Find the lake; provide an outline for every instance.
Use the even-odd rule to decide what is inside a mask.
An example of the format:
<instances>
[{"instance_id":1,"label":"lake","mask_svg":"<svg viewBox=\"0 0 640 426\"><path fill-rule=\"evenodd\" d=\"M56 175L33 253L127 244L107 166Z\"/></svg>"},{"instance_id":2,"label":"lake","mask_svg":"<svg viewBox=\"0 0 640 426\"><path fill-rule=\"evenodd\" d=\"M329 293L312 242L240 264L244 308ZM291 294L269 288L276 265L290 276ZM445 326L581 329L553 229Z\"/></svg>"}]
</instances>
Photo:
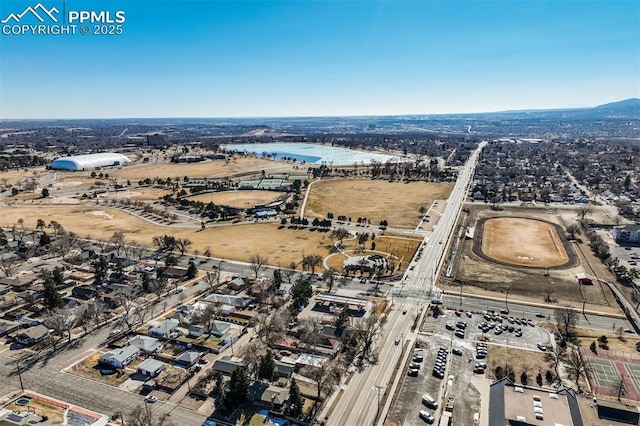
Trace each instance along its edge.
<instances>
[{"instance_id":1,"label":"lake","mask_svg":"<svg viewBox=\"0 0 640 426\"><path fill-rule=\"evenodd\" d=\"M406 161L400 157L372 152L352 150L346 148L304 143L255 143L253 144L225 144L221 146L225 149L233 151L254 153L261 157L263 153L271 155L275 154L275 158L280 159L294 159L298 162L304 162L308 164L321 164L325 163L335 165L369 164L373 161L384 163L388 161Z\"/></svg>"}]
</instances>

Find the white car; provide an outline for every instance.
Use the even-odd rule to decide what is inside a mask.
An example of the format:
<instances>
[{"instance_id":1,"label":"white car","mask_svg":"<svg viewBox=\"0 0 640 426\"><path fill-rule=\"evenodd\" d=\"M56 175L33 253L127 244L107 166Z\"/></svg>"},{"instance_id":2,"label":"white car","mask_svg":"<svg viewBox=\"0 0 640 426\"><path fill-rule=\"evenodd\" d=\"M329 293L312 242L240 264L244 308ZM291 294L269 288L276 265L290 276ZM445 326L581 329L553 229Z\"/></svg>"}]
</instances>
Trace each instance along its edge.
<instances>
[{"instance_id":1,"label":"white car","mask_svg":"<svg viewBox=\"0 0 640 426\"><path fill-rule=\"evenodd\" d=\"M145 397L144 401L147 403L153 403L157 402L157 397L150 395L149 395Z\"/></svg>"},{"instance_id":2,"label":"white car","mask_svg":"<svg viewBox=\"0 0 640 426\"><path fill-rule=\"evenodd\" d=\"M426 422L430 424L432 424L435 420L434 416L427 412L428 411L421 410L419 413L419 417Z\"/></svg>"}]
</instances>

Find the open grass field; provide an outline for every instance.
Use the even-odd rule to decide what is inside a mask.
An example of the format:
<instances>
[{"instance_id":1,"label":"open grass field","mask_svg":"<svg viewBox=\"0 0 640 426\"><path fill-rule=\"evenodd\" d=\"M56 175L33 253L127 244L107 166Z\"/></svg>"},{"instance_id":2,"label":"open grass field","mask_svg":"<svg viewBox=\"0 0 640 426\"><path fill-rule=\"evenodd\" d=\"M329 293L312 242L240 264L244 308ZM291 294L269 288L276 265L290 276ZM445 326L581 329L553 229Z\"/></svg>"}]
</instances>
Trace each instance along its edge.
<instances>
[{"instance_id":1,"label":"open grass field","mask_svg":"<svg viewBox=\"0 0 640 426\"><path fill-rule=\"evenodd\" d=\"M72 231L81 237L108 239L117 231L123 231L127 240L151 246L152 238L159 235L170 234L178 238L188 238L193 242L190 252L197 250L201 253L209 246L213 257L244 261L248 261L251 255L255 253L268 257L270 265L285 266L293 261L297 263L301 262L303 255L315 253L326 256L329 252L332 242L328 233L311 232L307 230L278 229L278 223L256 223L211 227L201 232L198 228L185 228L160 226L122 211L105 207L61 207L57 206L35 207L16 207L6 209L0 217L0 226L12 226L22 217L25 227L34 228L39 217L48 223L53 220L58 222L68 231Z\"/></svg>"},{"instance_id":2,"label":"open grass field","mask_svg":"<svg viewBox=\"0 0 640 426\"><path fill-rule=\"evenodd\" d=\"M540 370L544 378L546 370L550 369L548 364L544 360L544 355L542 352L519 349L512 347L508 347L500 345L496 345L488 344L487 371L492 378L495 371L495 367L509 365L513 368L516 376L516 382L520 384L520 375L525 369L528 371L529 383L535 385L535 378Z\"/></svg>"},{"instance_id":3,"label":"open grass field","mask_svg":"<svg viewBox=\"0 0 640 426\"><path fill-rule=\"evenodd\" d=\"M39 167L35 167L27 169L11 170L0 172L0 181L4 182L5 178L7 184L12 185L22 180L27 178L34 177L34 173L39 174L46 172L46 168L43 166Z\"/></svg>"},{"instance_id":4,"label":"open grass field","mask_svg":"<svg viewBox=\"0 0 640 426\"><path fill-rule=\"evenodd\" d=\"M299 173L300 171L295 169L293 164L250 157L236 157L227 163L223 160L212 160L196 163L172 163L168 161L140 163L108 171L111 177L115 177L119 180L126 180L137 181L149 178L159 177L165 179L169 177L173 178L177 177L181 179L185 176L194 177L224 177L237 174L249 172L253 172L260 173L263 169L267 172L284 171L282 172L290 171Z\"/></svg>"},{"instance_id":5,"label":"open grass field","mask_svg":"<svg viewBox=\"0 0 640 426\"><path fill-rule=\"evenodd\" d=\"M332 179L315 182L311 186L306 207L305 216L324 218L330 210L335 216L342 215L352 218L353 223L360 217L367 217L373 225L377 225L381 220L386 219L391 227L406 228L415 227L419 220L419 208L423 206L428 207L434 199L447 199L453 187L452 183L438 183L418 182L406 183L364 179Z\"/></svg>"},{"instance_id":6,"label":"open grass field","mask_svg":"<svg viewBox=\"0 0 640 426\"><path fill-rule=\"evenodd\" d=\"M236 208L245 208L252 207L258 204L268 204L284 194L280 192L255 190L244 190L242 191L229 191L210 193L200 194L188 197L189 200L200 201L207 203L212 202L217 205L225 205Z\"/></svg>"},{"instance_id":7,"label":"open grass field","mask_svg":"<svg viewBox=\"0 0 640 426\"><path fill-rule=\"evenodd\" d=\"M521 266L550 267L558 266L568 262L569 257L554 226L547 222L525 218L504 217L488 219L484 223L484 227L482 243L482 252L486 255L501 262Z\"/></svg>"}]
</instances>

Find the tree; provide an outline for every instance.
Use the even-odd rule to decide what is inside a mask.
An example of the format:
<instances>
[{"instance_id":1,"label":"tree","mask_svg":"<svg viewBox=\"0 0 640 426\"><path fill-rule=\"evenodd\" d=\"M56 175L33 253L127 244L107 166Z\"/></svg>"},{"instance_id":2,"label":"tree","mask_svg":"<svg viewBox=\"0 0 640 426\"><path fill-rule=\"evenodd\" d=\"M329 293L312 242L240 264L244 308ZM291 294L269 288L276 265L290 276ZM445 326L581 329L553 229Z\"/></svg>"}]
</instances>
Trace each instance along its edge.
<instances>
[{"instance_id":1,"label":"tree","mask_svg":"<svg viewBox=\"0 0 640 426\"><path fill-rule=\"evenodd\" d=\"M274 269L271 287L274 291L275 290L279 289L283 281L282 277L282 273L280 269Z\"/></svg>"},{"instance_id":2,"label":"tree","mask_svg":"<svg viewBox=\"0 0 640 426\"><path fill-rule=\"evenodd\" d=\"M258 375L259 379L264 379L268 381L272 381L275 373L275 363L272 352L268 350L265 354L261 357L259 366Z\"/></svg>"},{"instance_id":3,"label":"tree","mask_svg":"<svg viewBox=\"0 0 640 426\"><path fill-rule=\"evenodd\" d=\"M522 371L520 377L521 384L525 386L528 384L528 375L526 371Z\"/></svg>"},{"instance_id":4,"label":"tree","mask_svg":"<svg viewBox=\"0 0 640 426\"><path fill-rule=\"evenodd\" d=\"M593 353L597 355L596 340L592 341L590 345L590 349L592 352Z\"/></svg>"},{"instance_id":5,"label":"tree","mask_svg":"<svg viewBox=\"0 0 640 426\"><path fill-rule=\"evenodd\" d=\"M504 370L502 366L498 365L499 366L496 366L494 373L496 380L498 380L498 381L505 377Z\"/></svg>"},{"instance_id":6,"label":"tree","mask_svg":"<svg viewBox=\"0 0 640 426\"><path fill-rule=\"evenodd\" d=\"M544 301L547 303L553 303L554 301L554 299L552 297L552 296L555 291L555 289L551 287L547 287L543 289L544 295Z\"/></svg>"},{"instance_id":7,"label":"tree","mask_svg":"<svg viewBox=\"0 0 640 426\"><path fill-rule=\"evenodd\" d=\"M579 351L573 350L570 354L565 361L566 366L565 370L568 376L577 386L579 394L581 390L580 380L582 379L586 380L591 378L592 374L591 366L581 355Z\"/></svg>"},{"instance_id":8,"label":"tree","mask_svg":"<svg viewBox=\"0 0 640 426\"><path fill-rule=\"evenodd\" d=\"M218 304L208 303L204 309L200 309L195 312L193 316L192 320L194 324L200 324L204 326L207 332L209 337L215 328L215 322L216 318L220 315L221 310Z\"/></svg>"},{"instance_id":9,"label":"tree","mask_svg":"<svg viewBox=\"0 0 640 426\"><path fill-rule=\"evenodd\" d=\"M349 316L346 309L342 309L339 314L335 317L334 326L337 328L344 328L348 325L349 321Z\"/></svg>"},{"instance_id":10,"label":"tree","mask_svg":"<svg viewBox=\"0 0 640 426\"><path fill-rule=\"evenodd\" d=\"M304 344L313 351L316 345L320 342L321 338L321 334L320 332L322 325L320 320L316 318L302 318L298 323L298 331L300 342Z\"/></svg>"},{"instance_id":11,"label":"tree","mask_svg":"<svg viewBox=\"0 0 640 426\"><path fill-rule=\"evenodd\" d=\"M329 394L340 381L341 376L344 372L344 363L338 359L334 359L325 362L319 366L308 367L302 368L301 375L302 375L315 381L316 383L317 399L321 398L322 393Z\"/></svg>"},{"instance_id":12,"label":"tree","mask_svg":"<svg viewBox=\"0 0 640 426\"><path fill-rule=\"evenodd\" d=\"M336 273L335 269L330 267L330 268L324 271L322 275L322 280L327 284L329 292L331 292L332 291L335 280L335 273Z\"/></svg>"},{"instance_id":13,"label":"tree","mask_svg":"<svg viewBox=\"0 0 640 426\"><path fill-rule=\"evenodd\" d=\"M554 309L554 317L558 326L562 331L565 338L570 339L570 329L576 326L578 321L578 312L567 306L565 306Z\"/></svg>"},{"instance_id":14,"label":"tree","mask_svg":"<svg viewBox=\"0 0 640 426\"><path fill-rule=\"evenodd\" d=\"M68 342L71 342L71 330L76 324L76 316L66 309L56 309L49 314L44 320L46 326L54 330L60 337L61 340L65 332L68 336Z\"/></svg>"},{"instance_id":15,"label":"tree","mask_svg":"<svg viewBox=\"0 0 640 426\"><path fill-rule=\"evenodd\" d=\"M187 238L184 238L180 239L176 239L176 245L181 254L181 256L185 254L183 253L192 245L192 241Z\"/></svg>"},{"instance_id":16,"label":"tree","mask_svg":"<svg viewBox=\"0 0 640 426\"><path fill-rule=\"evenodd\" d=\"M566 359L566 353L565 348L561 345L556 345L552 347L552 349L547 351L544 356L544 361L548 363L551 368L555 371L555 377L558 378L560 377L559 372L559 367L562 362Z\"/></svg>"},{"instance_id":17,"label":"tree","mask_svg":"<svg viewBox=\"0 0 640 426\"><path fill-rule=\"evenodd\" d=\"M16 270L16 269L21 262L19 256L16 255L12 256L0 257L0 270L4 275L6 277L12 277Z\"/></svg>"},{"instance_id":18,"label":"tree","mask_svg":"<svg viewBox=\"0 0 640 426\"><path fill-rule=\"evenodd\" d=\"M126 421L126 425L131 426L171 426L174 424L170 422L168 413L160 415L154 415L149 404L144 404L144 406L136 406L127 414Z\"/></svg>"},{"instance_id":19,"label":"tree","mask_svg":"<svg viewBox=\"0 0 640 426\"><path fill-rule=\"evenodd\" d=\"M49 195L49 190L47 188L43 188L41 192L41 196L42 198L46 198L49 197L50 193Z\"/></svg>"},{"instance_id":20,"label":"tree","mask_svg":"<svg viewBox=\"0 0 640 426\"><path fill-rule=\"evenodd\" d=\"M291 284L292 282L293 277L296 273L296 268L297 266L295 262L291 262L288 267L288 268L283 270L283 275L286 280L287 280L288 284Z\"/></svg>"},{"instance_id":21,"label":"tree","mask_svg":"<svg viewBox=\"0 0 640 426\"><path fill-rule=\"evenodd\" d=\"M380 316L375 312L355 323L354 328L354 333L356 340L356 356L358 356L361 361L366 360L373 362L377 361L377 350L375 347L375 342L384 325L386 322L386 317Z\"/></svg>"},{"instance_id":22,"label":"tree","mask_svg":"<svg viewBox=\"0 0 640 426\"><path fill-rule=\"evenodd\" d=\"M204 282L210 290L212 290L216 288L220 283L220 272L218 268L208 271L204 279Z\"/></svg>"},{"instance_id":23,"label":"tree","mask_svg":"<svg viewBox=\"0 0 640 426\"><path fill-rule=\"evenodd\" d=\"M254 279L258 280L257 279L259 273L262 268L268 261L268 259L256 253L256 254L251 255L249 261L250 259L251 269L253 270L254 274Z\"/></svg>"},{"instance_id":24,"label":"tree","mask_svg":"<svg viewBox=\"0 0 640 426\"><path fill-rule=\"evenodd\" d=\"M194 279L197 275L197 268L194 262L189 262L189 264L186 275L186 279Z\"/></svg>"},{"instance_id":25,"label":"tree","mask_svg":"<svg viewBox=\"0 0 640 426\"><path fill-rule=\"evenodd\" d=\"M294 418L298 418L302 414L302 410L304 405L304 399L302 398L300 390L295 379L296 378L292 378L290 383L288 400L289 402L288 406L286 409L286 414Z\"/></svg>"},{"instance_id":26,"label":"tree","mask_svg":"<svg viewBox=\"0 0 640 426\"><path fill-rule=\"evenodd\" d=\"M554 382L554 378L553 374L550 370L546 370L545 376L545 380L549 385L553 383Z\"/></svg>"},{"instance_id":27,"label":"tree","mask_svg":"<svg viewBox=\"0 0 640 426\"><path fill-rule=\"evenodd\" d=\"M49 310L53 310L64 306L64 303L60 294L57 290L56 286L50 273L45 272L45 279L43 295L44 304Z\"/></svg>"},{"instance_id":28,"label":"tree","mask_svg":"<svg viewBox=\"0 0 640 426\"><path fill-rule=\"evenodd\" d=\"M293 303L295 307L299 307L304 306L308 303L308 299L312 297L313 291L311 284L308 280L301 279L295 284L291 287L290 291Z\"/></svg>"},{"instance_id":29,"label":"tree","mask_svg":"<svg viewBox=\"0 0 640 426\"><path fill-rule=\"evenodd\" d=\"M229 390L225 398L225 406L227 410L232 411L247 401L249 396L249 391L250 381L245 367L238 367L233 372L229 384Z\"/></svg>"},{"instance_id":30,"label":"tree","mask_svg":"<svg viewBox=\"0 0 640 426\"><path fill-rule=\"evenodd\" d=\"M257 318L257 334L266 344L275 342L283 336L287 329L290 317L288 312L285 308L281 308L270 314L259 314Z\"/></svg>"},{"instance_id":31,"label":"tree","mask_svg":"<svg viewBox=\"0 0 640 426\"><path fill-rule=\"evenodd\" d=\"M539 371L536 377L536 382L538 386L542 386L543 384L543 379L541 371L540 373Z\"/></svg>"},{"instance_id":32,"label":"tree","mask_svg":"<svg viewBox=\"0 0 640 426\"><path fill-rule=\"evenodd\" d=\"M587 218L585 217L589 215L592 213L592 209L590 207L586 206L581 206L577 211L577 215L580 220L584 220Z\"/></svg>"},{"instance_id":33,"label":"tree","mask_svg":"<svg viewBox=\"0 0 640 426\"><path fill-rule=\"evenodd\" d=\"M351 234L350 233L346 228L342 227L335 228L337 229L332 230L331 234L332 238L338 240L338 246L342 246L343 240L343 239L347 237Z\"/></svg>"},{"instance_id":34,"label":"tree","mask_svg":"<svg viewBox=\"0 0 640 426\"><path fill-rule=\"evenodd\" d=\"M315 273L315 268L320 265L322 264L323 258L323 257L317 254L310 254L312 255L308 255L303 258L302 264L305 269L309 268L311 271L312 277Z\"/></svg>"},{"instance_id":35,"label":"tree","mask_svg":"<svg viewBox=\"0 0 640 426\"><path fill-rule=\"evenodd\" d=\"M578 234L579 235L581 232L581 227L577 224L571 224L566 227L566 231L568 235L569 239L574 240Z\"/></svg>"},{"instance_id":36,"label":"tree","mask_svg":"<svg viewBox=\"0 0 640 426\"><path fill-rule=\"evenodd\" d=\"M122 250L125 244L125 237L123 232L121 231L116 231L111 237L109 240L109 243L112 244L115 250L117 255L120 256Z\"/></svg>"},{"instance_id":37,"label":"tree","mask_svg":"<svg viewBox=\"0 0 640 426\"><path fill-rule=\"evenodd\" d=\"M240 351L245 365L247 369L247 373L255 378L258 378L260 372L260 368L263 355L267 352L267 346L261 339L254 339L245 344Z\"/></svg>"}]
</instances>

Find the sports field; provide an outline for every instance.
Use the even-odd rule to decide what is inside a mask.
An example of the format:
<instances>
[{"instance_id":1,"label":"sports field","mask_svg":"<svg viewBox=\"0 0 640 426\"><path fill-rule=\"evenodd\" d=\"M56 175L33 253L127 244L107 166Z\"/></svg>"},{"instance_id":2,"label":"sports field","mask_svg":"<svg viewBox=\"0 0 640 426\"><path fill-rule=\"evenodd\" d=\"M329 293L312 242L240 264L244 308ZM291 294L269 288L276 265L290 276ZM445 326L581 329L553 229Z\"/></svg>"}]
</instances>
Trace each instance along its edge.
<instances>
[{"instance_id":1,"label":"sports field","mask_svg":"<svg viewBox=\"0 0 640 426\"><path fill-rule=\"evenodd\" d=\"M236 208L249 208L259 204L267 204L272 202L278 197L284 194L280 192L255 190L246 190L242 191L233 191L215 192L195 195L187 198L190 200L206 202L204 203L212 202L217 205L224 205Z\"/></svg>"},{"instance_id":2,"label":"sports field","mask_svg":"<svg viewBox=\"0 0 640 426\"><path fill-rule=\"evenodd\" d=\"M414 228L419 221L419 210L421 206L428 207L434 200L447 198L453 187L452 183L441 183L415 182L407 183L365 179L329 179L313 183L310 190L305 212L305 216L324 218L329 211L334 214L334 218L341 214L351 218L354 223L359 216L369 218L372 225L378 225L381 220L386 219L390 227L405 228Z\"/></svg>"},{"instance_id":3,"label":"sports field","mask_svg":"<svg viewBox=\"0 0 640 426\"><path fill-rule=\"evenodd\" d=\"M551 223L533 219L508 217L502 218L492 218L485 221L483 227L481 250L485 255L500 262L521 266L552 267L563 265L569 261L569 257L555 228Z\"/></svg>"}]
</instances>

